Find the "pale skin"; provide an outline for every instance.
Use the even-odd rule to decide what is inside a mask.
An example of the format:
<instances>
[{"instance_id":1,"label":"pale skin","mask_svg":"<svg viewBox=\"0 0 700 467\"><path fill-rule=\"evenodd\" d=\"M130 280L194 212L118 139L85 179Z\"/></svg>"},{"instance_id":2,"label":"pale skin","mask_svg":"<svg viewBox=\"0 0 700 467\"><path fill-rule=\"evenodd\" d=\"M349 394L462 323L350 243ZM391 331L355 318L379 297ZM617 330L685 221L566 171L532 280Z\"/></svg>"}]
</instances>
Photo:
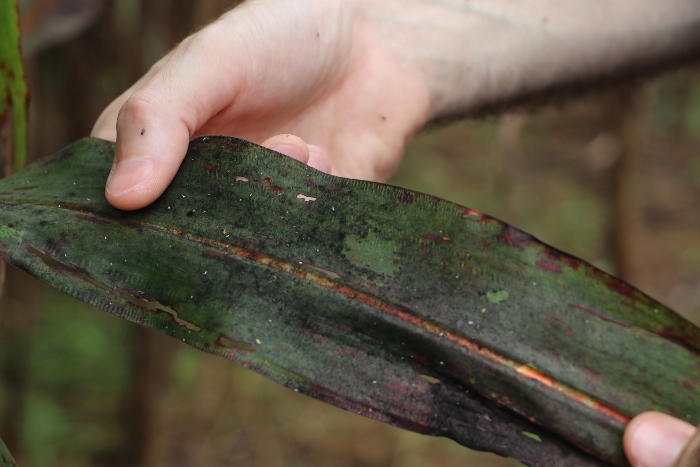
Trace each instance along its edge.
<instances>
[{"instance_id":1,"label":"pale skin","mask_svg":"<svg viewBox=\"0 0 700 467\"><path fill-rule=\"evenodd\" d=\"M117 141L116 161L106 187L106 198L116 207L129 210L142 208L155 200L171 182L183 158L190 138L206 134L230 135L260 143L327 173L347 177L385 182L400 163L406 144L426 122L536 95L548 89L588 83L680 61L700 51L700 0L522 0L262 0L246 2L188 38L155 65L148 73L107 107L96 123L91 135ZM633 467L671 467L696 428L662 413L645 413L632 420L625 433L624 445Z\"/></svg>"}]
</instances>

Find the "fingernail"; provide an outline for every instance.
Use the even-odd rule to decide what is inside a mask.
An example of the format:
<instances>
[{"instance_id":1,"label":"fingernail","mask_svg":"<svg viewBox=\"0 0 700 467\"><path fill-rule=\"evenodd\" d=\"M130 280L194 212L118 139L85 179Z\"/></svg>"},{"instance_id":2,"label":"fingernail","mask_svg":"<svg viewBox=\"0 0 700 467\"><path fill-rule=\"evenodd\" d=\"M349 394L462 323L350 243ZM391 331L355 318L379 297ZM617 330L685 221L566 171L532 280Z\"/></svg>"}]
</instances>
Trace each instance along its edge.
<instances>
[{"instance_id":1,"label":"fingernail","mask_svg":"<svg viewBox=\"0 0 700 467\"><path fill-rule=\"evenodd\" d=\"M141 159L139 160L131 160L119 163L112 171L107 181L106 190L109 194L116 197L138 189L149 181L152 177L154 170L154 166L152 161L147 159Z\"/></svg>"},{"instance_id":2,"label":"fingernail","mask_svg":"<svg viewBox=\"0 0 700 467\"><path fill-rule=\"evenodd\" d=\"M634 447L632 453L635 462L634 467L671 467L680 455L688 441L688 433L680 427L676 421L669 418L660 419L644 422L636 429L632 443Z\"/></svg>"}]
</instances>

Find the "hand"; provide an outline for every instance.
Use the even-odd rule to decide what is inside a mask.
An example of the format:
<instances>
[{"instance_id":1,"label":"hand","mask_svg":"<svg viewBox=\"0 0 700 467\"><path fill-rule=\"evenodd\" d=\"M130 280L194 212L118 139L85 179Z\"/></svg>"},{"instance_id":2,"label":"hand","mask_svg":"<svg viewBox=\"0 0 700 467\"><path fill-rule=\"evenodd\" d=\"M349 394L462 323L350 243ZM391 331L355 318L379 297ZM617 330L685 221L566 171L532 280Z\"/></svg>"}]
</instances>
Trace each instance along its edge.
<instances>
[{"instance_id":1,"label":"hand","mask_svg":"<svg viewBox=\"0 0 700 467\"><path fill-rule=\"evenodd\" d=\"M646 412L634 418L627 427L624 438L624 445L630 464L634 467L672 467L689 441L695 433L695 429L692 425L664 414L656 412Z\"/></svg>"},{"instance_id":2,"label":"hand","mask_svg":"<svg viewBox=\"0 0 700 467\"><path fill-rule=\"evenodd\" d=\"M700 47L697 35L688 33L700 22L700 0L602 0L582 9L579 0L528 0L524 3L487 0L458 1L452 0L262 0L242 4L184 41L108 107L99 118L91 134L117 142L115 161L106 189L107 200L120 209L140 209L157 198L174 177L192 137L207 134L233 135L259 143L275 133L293 133L316 145L289 155L336 175L384 182L399 164L407 140L429 119L497 106L554 88L562 88L640 71L692 56ZM283 152L292 148L279 137L267 144Z\"/></svg>"},{"instance_id":3,"label":"hand","mask_svg":"<svg viewBox=\"0 0 700 467\"><path fill-rule=\"evenodd\" d=\"M177 171L192 137L207 134L231 135L260 143L275 133L293 133L316 145L308 146L295 137L281 135L264 142L270 147L327 172L360 179L384 180L398 167L406 142L428 119L428 92L424 77L392 45L401 37L386 38L393 33L383 31L373 19L363 15L356 2L300 0L294 2L274 0L241 5L187 39L160 61L140 80L111 104L99 118L92 132L94 136L117 141L115 162L106 187L107 200L120 209L138 209L154 201L165 189Z\"/></svg>"}]
</instances>

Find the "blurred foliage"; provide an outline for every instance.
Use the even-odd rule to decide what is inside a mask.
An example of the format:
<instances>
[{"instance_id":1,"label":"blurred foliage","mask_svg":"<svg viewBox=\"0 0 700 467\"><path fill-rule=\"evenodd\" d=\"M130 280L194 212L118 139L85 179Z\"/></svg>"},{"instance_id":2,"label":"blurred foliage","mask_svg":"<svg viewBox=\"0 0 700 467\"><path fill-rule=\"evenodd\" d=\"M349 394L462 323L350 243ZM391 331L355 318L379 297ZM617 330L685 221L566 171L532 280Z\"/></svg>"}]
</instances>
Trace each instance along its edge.
<instances>
[{"instance_id":1,"label":"blurred foliage","mask_svg":"<svg viewBox=\"0 0 700 467\"><path fill-rule=\"evenodd\" d=\"M7 166L16 171L24 167L27 154L27 96L27 89L19 44L20 38L17 2L6 0L0 8L0 177L7 171Z\"/></svg>"},{"instance_id":2,"label":"blurred foliage","mask_svg":"<svg viewBox=\"0 0 700 467\"><path fill-rule=\"evenodd\" d=\"M451 466L506 466L514 463L464 449L449 440L416 435L351 414L294 393L228 361L205 354L56 293L17 270L11 270L6 296L0 301L0 434L22 467L87 466L368 466L386 467ZM625 279L698 323L700 318L700 69L686 68L629 89L609 89L555 106L425 131L409 147L404 164L390 183L443 197L505 220L551 244L613 272L625 269ZM30 158L46 156L86 134L103 108L146 71L147 67L181 39L237 2L222 0L24 0L23 24L39 35L26 58L31 94ZM632 93L635 106L619 96ZM45 33L47 23L58 32Z\"/></svg>"}]
</instances>

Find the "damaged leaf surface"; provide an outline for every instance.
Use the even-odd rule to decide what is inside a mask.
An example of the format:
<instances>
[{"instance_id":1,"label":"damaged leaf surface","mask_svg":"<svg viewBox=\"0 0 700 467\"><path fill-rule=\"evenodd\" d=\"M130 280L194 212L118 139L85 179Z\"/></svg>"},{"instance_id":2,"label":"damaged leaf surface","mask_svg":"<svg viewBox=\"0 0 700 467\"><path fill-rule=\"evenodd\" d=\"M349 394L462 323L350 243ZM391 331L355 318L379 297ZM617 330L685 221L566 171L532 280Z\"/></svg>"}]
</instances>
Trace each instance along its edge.
<instances>
[{"instance_id":1,"label":"damaged leaf surface","mask_svg":"<svg viewBox=\"0 0 700 467\"><path fill-rule=\"evenodd\" d=\"M476 211L430 196L390 186L329 176L254 144L230 138L206 137L193 141L177 177L163 195L147 209L131 212L116 211L102 196L114 151L113 143L86 138L0 183L0 257L58 288L101 309L161 331L201 349L227 357L294 390L375 419L418 432L449 437L469 447L513 457L535 467L626 465L620 440L627 421L639 412L657 409L696 424L700 421L700 330L641 292L580 260L553 249L525 233Z\"/></svg>"}]
</instances>

